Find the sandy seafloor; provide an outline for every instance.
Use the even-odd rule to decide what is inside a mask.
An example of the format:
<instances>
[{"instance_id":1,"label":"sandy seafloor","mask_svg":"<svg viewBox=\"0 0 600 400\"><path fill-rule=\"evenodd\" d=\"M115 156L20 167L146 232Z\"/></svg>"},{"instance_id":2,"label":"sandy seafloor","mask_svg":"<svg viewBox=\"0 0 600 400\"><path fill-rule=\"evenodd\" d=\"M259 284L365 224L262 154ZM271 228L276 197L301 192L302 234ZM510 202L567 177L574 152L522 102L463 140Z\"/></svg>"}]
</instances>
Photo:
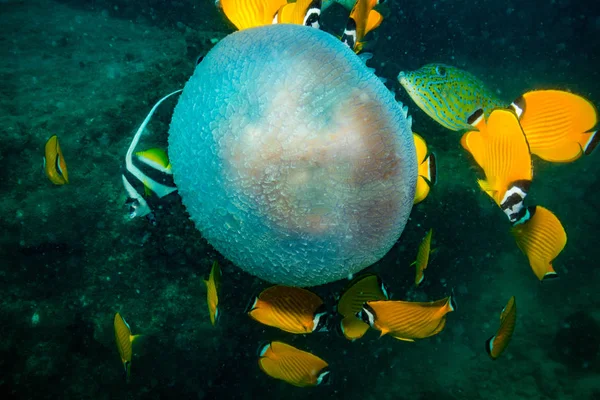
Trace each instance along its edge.
<instances>
[{"instance_id":1,"label":"sandy seafloor","mask_svg":"<svg viewBox=\"0 0 600 400\"><path fill-rule=\"evenodd\" d=\"M399 70L416 68L428 62L445 62L471 70L508 101L530 88L565 88L600 103L600 75L597 61L600 48L600 15L592 2L562 0L532 3L480 1L393 2L373 47L373 65L410 108L415 130L424 136L439 158L439 182L425 202L417 206L399 243L371 269L380 274L397 299L438 299L455 289L458 305L441 334L412 344L371 333L353 344L334 332L295 337L257 324L242 313L249 298L268 284L242 272L215 252L196 231L175 194L158 213L159 225L151 228L144 220L127 221L119 169L131 137L155 101L183 85L193 70L196 57L232 30L210 1L0 1L0 206L0 398L122 399L126 398L245 399L257 398L424 399L600 399L600 307L599 184L600 160L598 152L565 166L534 160L535 178L527 203L547 206L563 221L569 243L554 264L561 279L539 284L509 233L505 217L476 186L477 171L459 144L460 133L447 131L417 109L394 80ZM302 390L272 379L258 369L255 352L260 342L276 338L313 352L330 362L332 385ZM484 341L497 330L499 312L512 294L518 301L518 325L511 344L499 360L491 361L484 350ZM136 343L130 383L125 385L111 321L118 310L143 339ZM62 187L52 186L41 171L44 142L52 133L59 136L72 183ZM214 258L221 262L223 273L222 318L217 328L209 325L203 281ZM434 227L434 247L438 248L421 289L412 289L413 270L408 267L427 228ZM159 110L142 146L166 145L166 134L174 101ZM323 17L327 27L340 32L346 13L339 7ZM314 289L331 303L344 281Z\"/></svg>"}]
</instances>

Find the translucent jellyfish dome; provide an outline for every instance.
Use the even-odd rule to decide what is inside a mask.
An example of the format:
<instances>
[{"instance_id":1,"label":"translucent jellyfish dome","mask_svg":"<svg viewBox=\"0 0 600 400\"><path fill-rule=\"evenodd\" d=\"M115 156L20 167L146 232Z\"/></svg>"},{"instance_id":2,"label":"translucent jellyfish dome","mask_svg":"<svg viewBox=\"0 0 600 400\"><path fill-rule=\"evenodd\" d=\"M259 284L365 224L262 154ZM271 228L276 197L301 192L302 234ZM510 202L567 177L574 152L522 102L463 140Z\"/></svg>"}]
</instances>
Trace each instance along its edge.
<instances>
[{"instance_id":1,"label":"translucent jellyfish dome","mask_svg":"<svg viewBox=\"0 0 600 400\"><path fill-rule=\"evenodd\" d=\"M417 174L416 158L410 122L400 104L362 60L336 38L317 29L295 25L273 25L235 32L218 43L201 62L186 85L173 114L169 135L169 154L175 181L183 202L196 226L209 243L240 268L269 282L297 286L314 286L345 278L378 261L396 242L403 230L412 207Z\"/></svg>"}]
</instances>

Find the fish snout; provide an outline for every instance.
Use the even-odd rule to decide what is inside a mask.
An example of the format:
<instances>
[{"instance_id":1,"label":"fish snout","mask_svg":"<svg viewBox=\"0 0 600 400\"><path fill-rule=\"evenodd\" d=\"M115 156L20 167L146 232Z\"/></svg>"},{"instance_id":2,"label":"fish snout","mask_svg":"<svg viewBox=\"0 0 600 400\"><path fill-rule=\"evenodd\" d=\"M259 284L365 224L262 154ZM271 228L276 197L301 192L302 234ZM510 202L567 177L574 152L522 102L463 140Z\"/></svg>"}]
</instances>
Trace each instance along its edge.
<instances>
[{"instance_id":1,"label":"fish snout","mask_svg":"<svg viewBox=\"0 0 600 400\"><path fill-rule=\"evenodd\" d=\"M408 75L406 72L402 71L400 71L397 77L398 82L404 87L409 83L408 79Z\"/></svg>"}]
</instances>

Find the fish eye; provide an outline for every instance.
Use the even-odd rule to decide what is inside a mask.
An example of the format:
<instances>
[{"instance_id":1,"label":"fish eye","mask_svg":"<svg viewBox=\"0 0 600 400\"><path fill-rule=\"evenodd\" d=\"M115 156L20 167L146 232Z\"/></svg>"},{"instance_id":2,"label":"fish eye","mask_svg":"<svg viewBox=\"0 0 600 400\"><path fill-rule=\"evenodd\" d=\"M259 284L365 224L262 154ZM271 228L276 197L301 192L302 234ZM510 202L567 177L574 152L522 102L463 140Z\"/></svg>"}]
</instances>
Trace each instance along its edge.
<instances>
[{"instance_id":1,"label":"fish eye","mask_svg":"<svg viewBox=\"0 0 600 400\"><path fill-rule=\"evenodd\" d=\"M444 77L446 74L446 68L442 66L436 66L435 70L438 75Z\"/></svg>"}]
</instances>

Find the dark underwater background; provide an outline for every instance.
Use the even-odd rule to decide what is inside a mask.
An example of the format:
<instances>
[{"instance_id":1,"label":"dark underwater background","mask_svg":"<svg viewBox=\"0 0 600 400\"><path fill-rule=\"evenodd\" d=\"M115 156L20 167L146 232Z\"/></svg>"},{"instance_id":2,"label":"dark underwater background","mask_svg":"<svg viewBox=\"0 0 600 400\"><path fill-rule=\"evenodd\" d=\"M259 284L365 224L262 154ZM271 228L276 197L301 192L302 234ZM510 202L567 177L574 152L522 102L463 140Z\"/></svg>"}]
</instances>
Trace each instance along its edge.
<instances>
[{"instance_id":1,"label":"dark underwater background","mask_svg":"<svg viewBox=\"0 0 600 400\"><path fill-rule=\"evenodd\" d=\"M142 219L127 220L120 167L133 134L157 99L183 86L193 71L197 57L234 30L211 0L149 1L100 0L28 1L0 0L0 328L0 398L131 399L251 399L255 398L410 399L600 399L600 294L599 195L600 157L598 151L569 164L552 164L534 158L534 180L527 203L545 205L562 220L569 242L554 264L560 279L540 284L515 244L504 215L476 185L477 170L459 143L460 133L445 130L417 108L395 81L399 70L412 70L434 61L462 67L480 78L508 102L529 89L548 88L570 90L600 105L600 8L596 1L561 0L543 1L390 1L370 50L375 55L370 64L411 111L414 131L421 134L438 157L438 183L424 202L415 207L399 243L370 270L379 274L397 299L433 300L447 296L454 289L458 306L441 334L410 344L372 332L352 343L334 331L297 337L256 323L242 312L251 297L269 285L241 271L213 250L193 226L176 194L165 199L155 228ZM331 385L300 389L268 377L258 368L256 351L260 342L278 339L319 355L331 365ZM484 343L498 328L500 312L512 294L518 301L517 331L505 353L494 362L485 354ZM71 185L52 186L41 170L44 142L57 134L69 169ZM134 346L130 383L126 384L114 337L112 319L118 310L136 334L145 335ZM222 265L221 319L215 328L208 319L204 282L214 259ZM414 290L412 262L421 239L431 226L434 230L434 248L438 248L421 287ZM169 100L158 110L141 145L165 147L174 100ZM337 4L325 12L322 21L326 30L341 35L348 12ZM345 281L313 288L332 306Z\"/></svg>"}]
</instances>

